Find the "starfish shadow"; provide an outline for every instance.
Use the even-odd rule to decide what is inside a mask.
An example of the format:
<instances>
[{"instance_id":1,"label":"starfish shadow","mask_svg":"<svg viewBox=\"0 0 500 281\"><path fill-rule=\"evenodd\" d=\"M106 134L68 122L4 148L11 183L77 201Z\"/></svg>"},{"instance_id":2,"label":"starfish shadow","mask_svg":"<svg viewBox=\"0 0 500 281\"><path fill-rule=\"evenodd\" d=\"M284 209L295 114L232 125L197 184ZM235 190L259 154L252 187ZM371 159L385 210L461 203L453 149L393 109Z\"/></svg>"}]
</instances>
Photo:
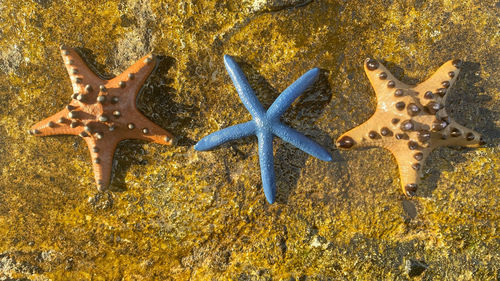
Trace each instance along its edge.
<instances>
[{"instance_id":1,"label":"starfish shadow","mask_svg":"<svg viewBox=\"0 0 500 281\"><path fill-rule=\"evenodd\" d=\"M333 139L314 125L315 120L320 116L332 98L332 91L328 79L328 72L325 70L321 70L318 80L301 95L294 103L283 115L281 120L286 124L314 140L320 144L323 148L334 148ZM306 159L311 156L292 145L275 137L274 142L276 152L274 158L274 167L276 174L276 202L280 204L286 204L290 195L293 193L297 186L301 171L305 166ZM268 108L281 93L270 85L262 75L248 64L237 58L239 64L246 74L250 84L255 91L257 97L264 107ZM332 156L336 159L338 152ZM331 153L332 149L327 149Z\"/></svg>"}]
</instances>

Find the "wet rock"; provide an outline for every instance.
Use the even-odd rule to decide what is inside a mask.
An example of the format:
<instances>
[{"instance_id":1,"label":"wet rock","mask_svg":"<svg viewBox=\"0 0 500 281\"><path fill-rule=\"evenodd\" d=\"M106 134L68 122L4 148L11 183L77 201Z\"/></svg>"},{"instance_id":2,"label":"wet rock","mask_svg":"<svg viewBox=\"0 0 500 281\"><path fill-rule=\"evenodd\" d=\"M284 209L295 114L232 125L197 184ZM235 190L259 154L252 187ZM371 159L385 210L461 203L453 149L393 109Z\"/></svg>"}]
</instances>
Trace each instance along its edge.
<instances>
[{"instance_id":1,"label":"wet rock","mask_svg":"<svg viewBox=\"0 0 500 281\"><path fill-rule=\"evenodd\" d=\"M23 60L23 57L20 45L16 44L9 46L7 50L5 51L1 51L0 54L0 71L6 74L12 74L16 73Z\"/></svg>"},{"instance_id":2,"label":"wet rock","mask_svg":"<svg viewBox=\"0 0 500 281\"><path fill-rule=\"evenodd\" d=\"M277 11L288 8L296 7L300 7L308 4L312 2L314 0L251 0L249 4L251 5L251 9L254 11Z\"/></svg>"}]
</instances>

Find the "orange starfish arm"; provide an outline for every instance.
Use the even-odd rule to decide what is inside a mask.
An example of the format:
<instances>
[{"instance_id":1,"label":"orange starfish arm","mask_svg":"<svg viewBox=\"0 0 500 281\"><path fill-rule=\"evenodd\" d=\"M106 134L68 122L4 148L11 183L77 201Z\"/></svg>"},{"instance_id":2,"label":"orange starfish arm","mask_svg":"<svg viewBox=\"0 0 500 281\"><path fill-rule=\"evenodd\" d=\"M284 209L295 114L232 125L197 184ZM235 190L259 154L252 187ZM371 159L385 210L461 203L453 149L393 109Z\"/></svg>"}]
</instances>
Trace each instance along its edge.
<instances>
[{"instance_id":1,"label":"orange starfish arm","mask_svg":"<svg viewBox=\"0 0 500 281\"><path fill-rule=\"evenodd\" d=\"M76 128L73 124L73 128L70 119L68 119L68 115L69 111L67 109L63 109L57 113L39 122L32 126L30 133L39 136L62 135L78 135L81 129Z\"/></svg>"},{"instance_id":2,"label":"orange starfish arm","mask_svg":"<svg viewBox=\"0 0 500 281\"><path fill-rule=\"evenodd\" d=\"M147 118L138 111L136 111L128 119L133 121L127 123L123 135L123 139L137 139L144 140L166 145L172 145L174 137L170 133L154 123Z\"/></svg>"},{"instance_id":3,"label":"orange starfish arm","mask_svg":"<svg viewBox=\"0 0 500 281\"><path fill-rule=\"evenodd\" d=\"M124 97L123 102L131 105L135 106L137 96L144 83L154 69L156 65L157 61L156 57L151 54L149 54L140 59L121 74L112 79L107 82L106 87L110 90L110 94L113 94L115 90L120 90L120 95Z\"/></svg>"},{"instance_id":4,"label":"orange starfish arm","mask_svg":"<svg viewBox=\"0 0 500 281\"><path fill-rule=\"evenodd\" d=\"M110 136L105 139L99 139L92 137L94 136L88 136L84 137L90 152L91 159L93 164L93 168L95 179L96 184L99 190L101 191L108 187L110 183L111 179L113 162L114 153L119 140L112 136Z\"/></svg>"},{"instance_id":5,"label":"orange starfish arm","mask_svg":"<svg viewBox=\"0 0 500 281\"><path fill-rule=\"evenodd\" d=\"M77 51L69 47L61 46L61 54L63 58L65 65L73 86L74 93L85 93L85 85L92 85L90 86L96 88L100 85L104 84L106 81L102 79L93 72L77 52Z\"/></svg>"}]
</instances>

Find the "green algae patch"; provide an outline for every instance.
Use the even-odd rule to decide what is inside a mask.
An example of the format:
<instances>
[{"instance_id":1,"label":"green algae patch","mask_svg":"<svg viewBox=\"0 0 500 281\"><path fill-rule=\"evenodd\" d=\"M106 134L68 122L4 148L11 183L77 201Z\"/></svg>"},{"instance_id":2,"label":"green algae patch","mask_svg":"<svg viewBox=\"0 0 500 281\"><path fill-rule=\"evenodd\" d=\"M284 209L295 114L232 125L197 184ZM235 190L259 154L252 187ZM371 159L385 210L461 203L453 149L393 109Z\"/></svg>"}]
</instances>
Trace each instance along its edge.
<instances>
[{"instance_id":1,"label":"green algae patch","mask_svg":"<svg viewBox=\"0 0 500 281\"><path fill-rule=\"evenodd\" d=\"M500 93L499 89L500 5L493 1L411 1L404 3L389 1L213 1L209 0L191 1L72 1L52 0L18 1L4 0L0 7L0 279L50 280L410 280L407 264L417 260L428 265L416 280L496 280L500 271L499 248ZM424 167L424 177L417 197L409 200L401 194L396 161L386 149L336 151L333 142L340 134L367 120L375 110L375 96L362 68L365 57L380 59L400 80L411 85L424 80L445 61L456 58L464 59L464 67L446 103L456 121L483 134L489 145L478 149L442 148L432 152ZM99 194L94 185L89 153L83 139L72 136L38 138L25 133L33 124L65 107L73 91L58 49L61 44L76 47L91 67L106 78L120 73L136 60L151 51L162 59L138 99L138 107L148 118L177 136L175 146L165 146L139 141L122 141L115 154L114 175L110 190ZM234 55L265 107L270 105L283 89L312 67L321 68L320 79L295 102L282 118L285 122L330 150L335 160L326 164L279 140L275 140L275 168L277 176L277 203L268 205L262 190L255 136L229 143L209 152L196 152L192 145L209 133L250 119L223 65L223 54Z\"/></svg>"}]
</instances>

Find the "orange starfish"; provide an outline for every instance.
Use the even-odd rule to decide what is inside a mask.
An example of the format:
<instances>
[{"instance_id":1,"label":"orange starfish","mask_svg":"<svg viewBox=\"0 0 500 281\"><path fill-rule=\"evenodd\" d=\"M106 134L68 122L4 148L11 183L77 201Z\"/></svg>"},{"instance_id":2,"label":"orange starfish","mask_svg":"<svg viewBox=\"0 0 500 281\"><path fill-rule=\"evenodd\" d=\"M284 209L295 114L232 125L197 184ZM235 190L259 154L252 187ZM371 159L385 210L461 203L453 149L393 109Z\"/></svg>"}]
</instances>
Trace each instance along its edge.
<instances>
[{"instance_id":1,"label":"orange starfish","mask_svg":"<svg viewBox=\"0 0 500 281\"><path fill-rule=\"evenodd\" d=\"M173 138L171 134L145 117L136 107L136 98L145 81L155 67L157 61L151 54L144 57L130 67L125 72L110 80L104 80L97 76L85 63L75 50L61 46L61 53L71 80L74 92L71 102L62 110L48 118L41 121L34 125L29 133L38 136L61 135L77 135L84 138L89 148L92 160L96 183L99 190L103 190L109 185L111 178L113 156L117 145L121 141L127 139L137 139L146 140L161 144L171 145Z\"/></svg>"},{"instance_id":2,"label":"orange starfish","mask_svg":"<svg viewBox=\"0 0 500 281\"><path fill-rule=\"evenodd\" d=\"M361 147L377 146L385 148L392 152L398 163L403 191L408 196L415 196L419 181L422 176L422 167L425 160L432 150L441 146L456 146L476 147L485 144L479 133L460 125L448 116L445 106L445 101L450 88L457 78L461 64L460 60L448 61L443 65L428 79L424 82L415 86L409 86L396 79L384 66L374 59L366 59L364 69L377 96L377 108L372 117L364 123L340 136L336 142L337 147L347 149Z\"/></svg>"}]
</instances>

